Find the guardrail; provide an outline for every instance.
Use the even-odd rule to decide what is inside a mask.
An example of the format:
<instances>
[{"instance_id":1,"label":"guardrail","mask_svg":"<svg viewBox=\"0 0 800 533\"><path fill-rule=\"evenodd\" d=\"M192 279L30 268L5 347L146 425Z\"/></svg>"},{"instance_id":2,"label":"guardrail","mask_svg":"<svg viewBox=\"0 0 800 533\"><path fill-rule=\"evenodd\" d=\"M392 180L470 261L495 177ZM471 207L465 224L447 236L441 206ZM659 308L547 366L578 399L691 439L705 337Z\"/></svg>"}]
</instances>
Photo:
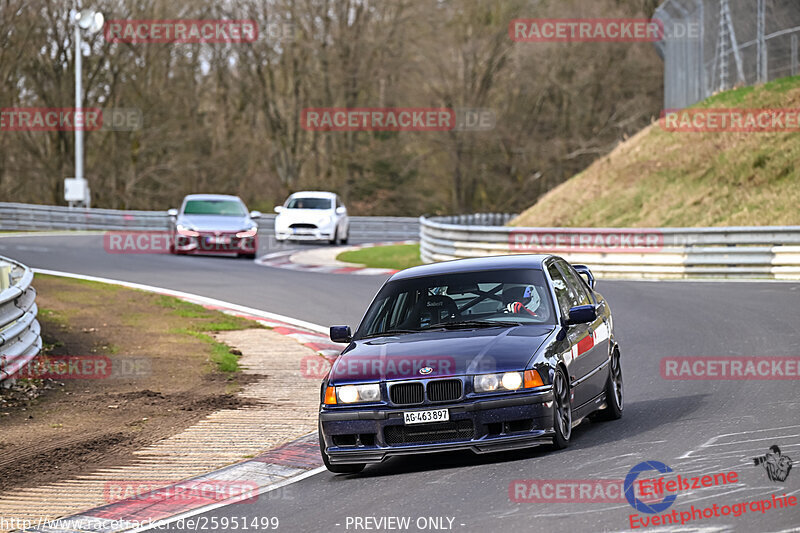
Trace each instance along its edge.
<instances>
[{"instance_id":1,"label":"guardrail","mask_svg":"<svg viewBox=\"0 0 800 533\"><path fill-rule=\"evenodd\" d=\"M169 219L165 211L128 211L108 209L84 208L72 208L66 207L16 203L0 203L0 229L7 230L167 230Z\"/></svg>"},{"instance_id":2,"label":"guardrail","mask_svg":"<svg viewBox=\"0 0 800 533\"><path fill-rule=\"evenodd\" d=\"M36 292L32 286L33 272L25 265L4 257L0 257L0 274L9 276L8 286L0 292L0 383L16 374L20 369L40 352L42 345L40 326L36 318L38 310L35 300Z\"/></svg>"},{"instance_id":3,"label":"guardrail","mask_svg":"<svg viewBox=\"0 0 800 533\"><path fill-rule=\"evenodd\" d=\"M598 277L670 279L675 278L739 278L800 279L800 226L727 227L711 228L533 228L503 226L513 215L478 214L453 217L420 217L421 257L424 263L462 258L521 253L555 253L574 263L587 264Z\"/></svg>"},{"instance_id":4,"label":"guardrail","mask_svg":"<svg viewBox=\"0 0 800 533\"><path fill-rule=\"evenodd\" d=\"M134 211L88 208L75 208L16 203L0 203L0 229L5 230L143 230L169 230L169 218L166 211ZM350 221L351 236L363 240L367 239L382 240L407 240L419 238L419 220L414 217L377 217L351 216ZM258 223L261 230L270 231L274 229L275 214L264 214Z\"/></svg>"}]
</instances>

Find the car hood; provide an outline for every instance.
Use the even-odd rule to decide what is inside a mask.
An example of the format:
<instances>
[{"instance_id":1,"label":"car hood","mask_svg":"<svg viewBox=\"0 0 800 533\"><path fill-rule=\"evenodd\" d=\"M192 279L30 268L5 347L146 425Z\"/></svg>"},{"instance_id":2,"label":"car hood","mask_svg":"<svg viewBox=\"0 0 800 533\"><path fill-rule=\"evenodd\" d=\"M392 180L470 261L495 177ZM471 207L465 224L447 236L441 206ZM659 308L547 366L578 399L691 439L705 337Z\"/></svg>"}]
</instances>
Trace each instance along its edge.
<instances>
[{"instance_id":1,"label":"car hood","mask_svg":"<svg viewBox=\"0 0 800 533\"><path fill-rule=\"evenodd\" d=\"M281 223L290 224L300 222L317 223L321 218L331 216L334 214L332 209L285 209L276 217Z\"/></svg>"},{"instance_id":2,"label":"car hood","mask_svg":"<svg viewBox=\"0 0 800 533\"><path fill-rule=\"evenodd\" d=\"M199 215L183 215L178 218L177 223L181 224L197 231L241 231L249 228L252 224L251 219L247 216L239 216Z\"/></svg>"},{"instance_id":3,"label":"car hood","mask_svg":"<svg viewBox=\"0 0 800 533\"><path fill-rule=\"evenodd\" d=\"M509 328L489 328L472 330L434 331L368 339L354 341L333 364L329 379L332 384L355 382L437 377L522 370L554 329L553 325L527 325ZM431 369L426 375L427 368Z\"/></svg>"}]
</instances>

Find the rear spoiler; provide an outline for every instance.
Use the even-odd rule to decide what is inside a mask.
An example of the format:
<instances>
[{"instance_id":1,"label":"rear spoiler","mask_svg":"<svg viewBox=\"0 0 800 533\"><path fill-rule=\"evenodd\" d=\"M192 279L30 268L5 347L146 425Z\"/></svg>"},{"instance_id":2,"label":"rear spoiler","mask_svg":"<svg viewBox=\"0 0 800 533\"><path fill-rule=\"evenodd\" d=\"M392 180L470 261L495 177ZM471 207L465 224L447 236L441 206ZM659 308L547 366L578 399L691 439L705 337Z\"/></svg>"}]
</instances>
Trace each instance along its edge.
<instances>
[{"instance_id":1,"label":"rear spoiler","mask_svg":"<svg viewBox=\"0 0 800 533\"><path fill-rule=\"evenodd\" d=\"M593 274L589 268L585 265L573 264L573 268L582 276L587 283L589 287L593 290L595 290L596 280Z\"/></svg>"}]
</instances>

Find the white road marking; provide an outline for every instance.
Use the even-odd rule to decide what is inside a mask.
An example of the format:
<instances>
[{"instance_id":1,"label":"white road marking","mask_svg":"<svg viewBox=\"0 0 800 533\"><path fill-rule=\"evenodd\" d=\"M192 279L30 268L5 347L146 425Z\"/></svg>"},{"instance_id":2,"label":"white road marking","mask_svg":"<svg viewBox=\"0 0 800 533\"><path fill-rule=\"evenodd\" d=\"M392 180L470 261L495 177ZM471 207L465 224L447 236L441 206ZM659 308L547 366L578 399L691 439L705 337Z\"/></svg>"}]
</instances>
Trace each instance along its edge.
<instances>
[{"instance_id":1,"label":"white road marking","mask_svg":"<svg viewBox=\"0 0 800 533\"><path fill-rule=\"evenodd\" d=\"M50 248L38 246L18 245L14 248L20 251L43 252L49 252Z\"/></svg>"},{"instance_id":2,"label":"white road marking","mask_svg":"<svg viewBox=\"0 0 800 533\"><path fill-rule=\"evenodd\" d=\"M65 230L63 231L53 231L31 232L24 232L4 234L0 234L0 238L38 237L70 236L101 235L105 234L107 231L97 230Z\"/></svg>"},{"instance_id":3,"label":"white road marking","mask_svg":"<svg viewBox=\"0 0 800 533\"><path fill-rule=\"evenodd\" d=\"M224 307L236 311L254 316L283 322L327 335L330 331L326 327L286 316L228 302L212 298L170 289L142 284L93 276L43 269L33 268L33 272L43 274L118 285L130 288L163 294L190 300L194 302L210 305Z\"/></svg>"},{"instance_id":4,"label":"white road marking","mask_svg":"<svg viewBox=\"0 0 800 533\"><path fill-rule=\"evenodd\" d=\"M778 438L783 438L796 437L799 435L779 435L762 439L752 439L744 441L738 441L722 444L714 444L720 439L731 436L742 435L752 435L756 433L771 431L778 431L782 430L800 428L800 425L792 425L783 427L758 429L747 431L722 434L711 438L695 450L691 450L676 459L687 459L691 458L693 453L698 452L700 449L707 448L714 446L733 445L745 442L751 442L759 440L766 440Z\"/></svg>"},{"instance_id":5,"label":"white road marking","mask_svg":"<svg viewBox=\"0 0 800 533\"><path fill-rule=\"evenodd\" d=\"M220 502L196 509L171 517L154 522L146 526L141 526L135 529L127 530L126 533L136 533L157 528L162 529L167 525L174 522L211 511L215 509L229 505L236 502L238 495L226 501ZM256 491L256 496L270 492L313 476L327 470L326 467L322 466L317 468L275 484L264 487Z\"/></svg>"}]
</instances>

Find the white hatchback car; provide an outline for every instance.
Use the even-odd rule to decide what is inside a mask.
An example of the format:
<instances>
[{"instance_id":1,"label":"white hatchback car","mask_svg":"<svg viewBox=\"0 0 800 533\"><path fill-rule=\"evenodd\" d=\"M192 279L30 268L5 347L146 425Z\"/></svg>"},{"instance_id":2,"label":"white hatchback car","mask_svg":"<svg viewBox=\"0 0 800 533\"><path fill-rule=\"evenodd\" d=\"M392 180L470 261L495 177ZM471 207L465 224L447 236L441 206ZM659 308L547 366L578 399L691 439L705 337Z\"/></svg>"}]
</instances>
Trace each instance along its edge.
<instances>
[{"instance_id":1,"label":"white hatchback car","mask_svg":"<svg viewBox=\"0 0 800 533\"><path fill-rule=\"evenodd\" d=\"M278 241L292 240L315 241L326 240L331 244L341 243L347 244L349 236L349 219L346 208L336 193L312 191L303 191L292 194L282 206L274 207L277 214L275 221L275 236Z\"/></svg>"}]
</instances>

